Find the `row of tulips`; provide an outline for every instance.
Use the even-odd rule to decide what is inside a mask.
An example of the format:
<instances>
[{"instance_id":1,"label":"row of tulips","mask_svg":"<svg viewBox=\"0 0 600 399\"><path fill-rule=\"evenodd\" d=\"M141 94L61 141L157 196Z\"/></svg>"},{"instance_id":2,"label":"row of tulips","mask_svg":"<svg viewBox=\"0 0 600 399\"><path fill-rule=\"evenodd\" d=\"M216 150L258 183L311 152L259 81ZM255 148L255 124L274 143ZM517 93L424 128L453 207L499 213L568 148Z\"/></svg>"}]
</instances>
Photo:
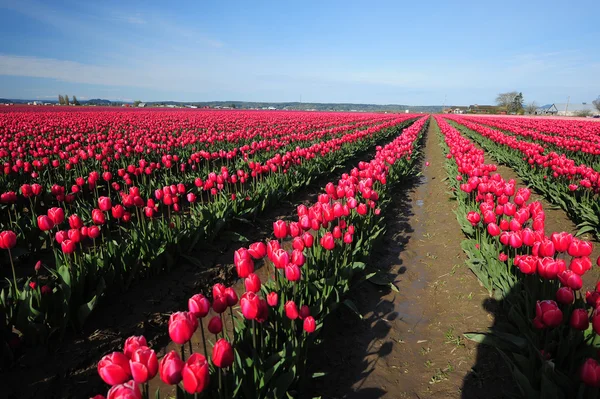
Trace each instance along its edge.
<instances>
[{"instance_id":1,"label":"row of tulips","mask_svg":"<svg viewBox=\"0 0 600 399\"><path fill-rule=\"evenodd\" d=\"M600 366L597 360L600 341L599 287L584 293L582 276L592 268L592 244L577 238L566 232L546 234L544 209L541 203L529 201L530 191L527 187L517 187L514 180L506 180L496 172L497 165L484 163L484 153L441 117L436 117L443 140L442 145L447 153L450 182L459 205L457 217L467 238L462 245L469 258L470 268L490 291L506 314L507 322L497 322L487 334L467 334L467 337L481 343L498 347L508 363L521 394L528 398L555 398L596 397L600 383Z\"/></svg>"},{"instance_id":2,"label":"row of tulips","mask_svg":"<svg viewBox=\"0 0 600 399\"><path fill-rule=\"evenodd\" d=\"M532 130L557 136L584 140L596 144L600 142L600 125L596 122L583 119L576 119L564 120L553 118L532 118L498 117L489 117L479 118L464 116L472 121L492 126L500 127L504 130L512 130L515 128L519 129Z\"/></svg>"},{"instance_id":3,"label":"row of tulips","mask_svg":"<svg viewBox=\"0 0 600 399\"><path fill-rule=\"evenodd\" d=\"M273 238L240 248L234 254L234 264L238 276L243 282L243 292L240 297L234 288L217 284L213 287L211 299L199 293L190 298L187 311L171 314L168 331L172 342L160 362L143 337L131 337L125 342L124 351L108 354L98 363L98 371L102 379L111 386L106 398L134 398L149 397L151 391L162 386L162 392L182 397L201 394L205 397L281 398L299 395L300 382L316 376L307 375L306 359L308 347L313 344L325 317L341 303L343 297L350 290L354 275L365 270L365 261L373 243L384 228L383 213L393 185L413 173L416 143L427 126L428 117L422 117L385 147L378 147L375 157L369 162L361 162L336 183L328 183L316 202L309 207L300 204L297 209L297 218L292 221L277 220L273 226ZM152 378L160 375L160 382Z\"/></svg>"},{"instance_id":4,"label":"row of tulips","mask_svg":"<svg viewBox=\"0 0 600 399\"><path fill-rule=\"evenodd\" d=\"M600 167L599 158L596 156L600 154L600 136L591 135L586 137L585 130L581 130L579 121L561 121L566 122L570 125L570 132L560 135L555 135L546 133L540 130L544 125L535 129L522 127L518 119L500 118L474 118L464 117L463 119L473 123L476 123L501 130L502 132L516 136L522 140L535 142L542 145L546 152L564 153L567 157L572 159L577 165L582 164L588 165L598 171ZM536 122L537 118L530 122ZM589 123L598 124L594 122L586 122Z\"/></svg>"},{"instance_id":5,"label":"row of tulips","mask_svg":"<svg viewBox=\"0 0 600 399\"><path fill-rule=\"evenodd\" d=\"M592 232L598 237L600 233L600 205L598 201L598 194L600 190L600 172L585 164L578 164L564 154L559 154L553 151L548 151L542 146L536 143L518 139L514 136L506 134L494 129L459 118L448 118L460 124L459 129L482 145L498 162L509 165L514 168L521 178L541 193L550 201L558 205L566 211L571 218L579 224L580 229L579 233Z\"/></svg>"},{"instance_id":6,"label":"row of tulips","mask_svg":"<svg viewBox=\"0 0 600 399\"><path fill-rule=\"evenodd\" d=\"M178 184L156 189L151 197L143 197L139 187L135 186L111 196L98 195L95 208L89 211L76 201L59 207L53 207L36 216L38 197L32 200L33 205L20 220L31 218L31 234L16 242L30 250L36 241L43 240L45 249L52 250L55 259L45 258L45 267L36 266L20 285L18 280L19 270L28 265L26 260L15 266L12 262L12 278L0 296L0 306L4 314L3 329L10 332L14 326L28 340L45 339L54 332L62 334L70 323L77 327L82 325L106 289L126 289L135 278L168 269L175 263L178 254L189 252L199 241L211 239L234 217L247 217L262 211L270 204L308 184L315 177L342 165L351 157L398 133L409 121L402 125L389 127L385 124L347 134L341 138L315 144L304 151L275 158L283 160L279 167L251 177L237 192L214 192L210 200L204 199L203 184L198 177L194 185ZM220 179L232 179L227 170L222 168L220 175L212 174L206 180L218 187ZM13 228L8 231L18 232L17 237L23 237L23 229ZM12 260L11 254L2 251Z\"/></svg>"}]
</instances>

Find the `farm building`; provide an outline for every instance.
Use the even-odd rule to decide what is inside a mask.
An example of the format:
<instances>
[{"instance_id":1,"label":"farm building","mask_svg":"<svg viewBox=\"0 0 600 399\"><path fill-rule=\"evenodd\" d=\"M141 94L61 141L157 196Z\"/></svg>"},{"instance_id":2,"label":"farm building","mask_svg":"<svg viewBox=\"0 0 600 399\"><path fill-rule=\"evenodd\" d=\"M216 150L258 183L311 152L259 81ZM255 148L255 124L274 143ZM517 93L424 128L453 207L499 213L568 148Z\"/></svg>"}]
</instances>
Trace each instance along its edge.
<instances>
[{"instance_id":1,"label":"farm building","mask_svg":"<svg viewBox=\"0 0 600 399\"><path fill-rule=\"evenodd\" d=\"M470 107L462 106L451 106L449 107L444 109L443 112L444 113L451 114L449 113L458 114L463 114L468 112L469 108Z\"/></svg>"},{"instance_id":2,"label":"farm building","mask_svg":"<svg viewBox=\"0 0 600 399\"><path fill-rule=\"evenodd\" d=\"M558 110L555 104L548 104L537 108L535 112L536 115L556 115L558 111Z\"/></svg>"},{"instance_id":3,"label":"farm building","mask_svg":"<svg viewBox=\"0 0 600 399\"><path fill-rule=\"evenodd\" d=\"M554 103L557 110L557 115L564 116L579 116L587 114L592 115L599 115L600 113L591 103Z\"/></svg>"},{"instance_id":4,"label":"farm building","mask_svg":"<svg viewBox=\"0 0 600 399\"><path fill-rule=\"evenodd\" d=\"M480 114L490 114L499 113L500 110L499 107L491 105L481 105L475 104L469 106L468 111L469 113Z\"/></svg>"}]
</instances>

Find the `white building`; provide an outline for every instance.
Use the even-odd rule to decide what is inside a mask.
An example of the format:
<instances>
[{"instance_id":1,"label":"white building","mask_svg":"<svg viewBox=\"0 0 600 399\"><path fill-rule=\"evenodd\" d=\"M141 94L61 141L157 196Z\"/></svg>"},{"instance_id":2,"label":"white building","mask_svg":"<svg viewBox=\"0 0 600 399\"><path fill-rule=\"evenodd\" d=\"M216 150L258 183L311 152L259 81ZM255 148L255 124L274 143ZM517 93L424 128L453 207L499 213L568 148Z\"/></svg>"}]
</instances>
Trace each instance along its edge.
<instances>
[{"instance_id":1,"label":"white building","mask_svg":"<svg viewBox=\"0 0 600 399\"><path fill-rule=\"evenodd\" d=\"M577 116L587 112L591 115L600 115L600 111L598 111L592 103L554 103L557 110L557 115L564 116Z\"/></svg>"}]
</instances>

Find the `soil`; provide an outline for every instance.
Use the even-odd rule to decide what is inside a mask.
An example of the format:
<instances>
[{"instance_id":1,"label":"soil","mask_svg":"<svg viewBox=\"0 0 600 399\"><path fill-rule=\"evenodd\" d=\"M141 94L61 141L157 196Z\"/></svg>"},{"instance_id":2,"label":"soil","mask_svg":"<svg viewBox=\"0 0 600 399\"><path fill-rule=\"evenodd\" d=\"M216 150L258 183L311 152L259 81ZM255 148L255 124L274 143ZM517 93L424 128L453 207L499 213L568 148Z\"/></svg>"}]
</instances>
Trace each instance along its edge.
<instances>
[{"instance_id":1,"label":"soil","mask_svg":"<svg viewBox=\"0 0 600 399\"><path fill-rule=\"evenodd\" d=\"M360 321L352 312L341 310L326 322L323 350L316 354L315 368L328 373L315 385L315 393L326 398L502 398L511 392L512 380L497 350L463 339L464 332L481 332L493 325L495 318L493 302L466 265L465 256L460 247L463 236L453 211L456 205L447 193L445 161L437 136L431 125L426 140L423 159L431 164L423 169L422 176L410 185L398 188L392 208L387 211L388 229L380 249L374 255L372 265L387 271L399 292L365 282L351 296L364 318Z\"/></svg>"}]
</instances>

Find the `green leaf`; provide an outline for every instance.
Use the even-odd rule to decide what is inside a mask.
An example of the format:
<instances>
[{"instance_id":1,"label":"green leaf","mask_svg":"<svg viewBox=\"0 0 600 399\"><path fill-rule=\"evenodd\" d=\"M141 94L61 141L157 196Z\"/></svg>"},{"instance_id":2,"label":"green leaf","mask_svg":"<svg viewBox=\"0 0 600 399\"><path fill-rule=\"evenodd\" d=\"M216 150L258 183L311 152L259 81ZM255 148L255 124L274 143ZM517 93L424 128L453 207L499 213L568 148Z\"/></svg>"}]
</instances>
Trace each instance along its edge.
<instances>
[{"instance_id":1,"label":"green leaf","mask_svg":"<svg viewBox=\"0 0 600 399\"><path fill-rule=\"evenodd\" d=\"M229 231L222 234L221 237L226 240L239 243L245 243L250 242L248 238L236 232L230 231Z\"/></svg>"},{"instance_id":2,"label":"green leaf","mask_svg":"<svg viewBox=\"0 0 600 399\"><path fill-rule=\"evenodd\" d=\"M295 368L292 368L291 370L282 374L277 380L274 391L274 398L284 398L290 386L295 378Z\"/></svg>"},{"instance_id":3,"label":"green leaf","mask_svg":"<svg viewBox=\"0 0 600 399\"><path fill-rule=\"evenodd\" d=\"M193 265L199 268L204 268L202 261L197 258L188 255L182 254L181 257L185 259L185 260L189 262Z\"/></svg>"},{"instance_id":4,"label":"green leaf","mask_svg":"<svg viewBox=\"0 0 600 399\"><path fill-rule=\"evenodd\" d=\"M351 310L352 310L362 321L363 317L356 306L354 302L349 299L347 299L343 301L344 306L345 305Z\"/></svg>"}]
</instances>

